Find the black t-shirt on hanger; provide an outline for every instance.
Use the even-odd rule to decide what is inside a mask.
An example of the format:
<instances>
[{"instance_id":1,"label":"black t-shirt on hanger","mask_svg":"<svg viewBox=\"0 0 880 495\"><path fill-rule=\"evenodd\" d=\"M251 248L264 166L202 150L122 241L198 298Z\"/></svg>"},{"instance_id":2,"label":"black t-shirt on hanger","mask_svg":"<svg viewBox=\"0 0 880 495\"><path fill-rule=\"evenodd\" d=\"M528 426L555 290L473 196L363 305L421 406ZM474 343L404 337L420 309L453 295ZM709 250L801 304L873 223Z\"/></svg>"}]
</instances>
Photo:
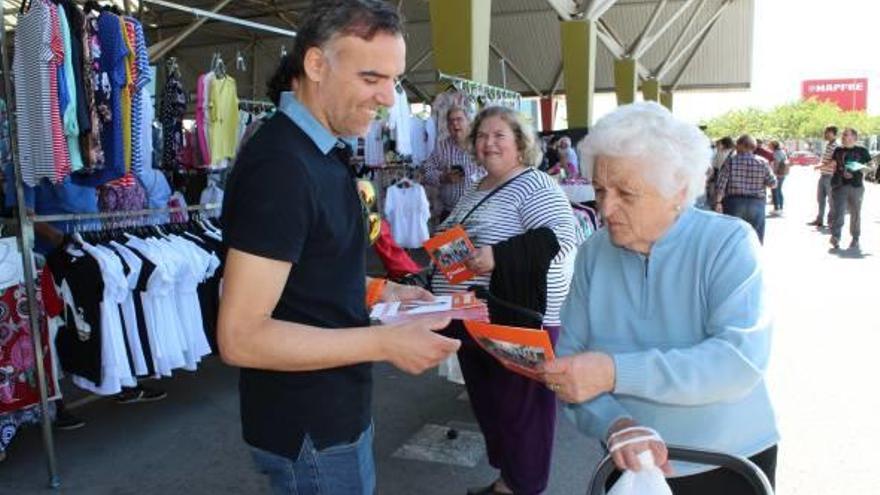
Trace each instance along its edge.
<instances>
[{"instance_id":1,"label":"black t-shirt on hanger","mask_svg":"<svg viewBox=\"0 0 880 495\"><path fill-rule=\"evenodd\" d=\"M61 247L47 256L47 263L57 284L61 287L59 294L64 302L63 321L55 340L59 360L63 370L87 379L100 387L102 380L102 336L100 304L103 299L104 284L99 264L94 258L82 251L71 250Z\"/></svg>"}]
</instances>

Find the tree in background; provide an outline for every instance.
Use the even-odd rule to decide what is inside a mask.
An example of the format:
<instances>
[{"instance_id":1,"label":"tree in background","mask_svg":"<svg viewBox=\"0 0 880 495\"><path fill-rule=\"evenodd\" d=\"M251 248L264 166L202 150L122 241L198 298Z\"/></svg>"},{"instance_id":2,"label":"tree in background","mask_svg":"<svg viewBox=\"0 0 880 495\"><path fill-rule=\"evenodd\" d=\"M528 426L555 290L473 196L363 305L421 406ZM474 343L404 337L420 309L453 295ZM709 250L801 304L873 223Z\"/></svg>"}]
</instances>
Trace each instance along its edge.
<instances>
[{"instance_id":1,"label":"tree in background","mask_svg":"<svg viewBox=\"0 0 880 495\"><path fill-rule=\"evenodd\" d=\"M833 103L812 100L781 105L769 110L750 108L732 111L706 122L707 132L712 137L735 136L747 133L757 136L763 136L786 140L791 139L804 139L821 138L825 127L829 125L836 125L840 128L852 127L860 131L862 135L880 135L880 116L870 116L865 112L845 112Z\"/></svg>"}]
</instances>

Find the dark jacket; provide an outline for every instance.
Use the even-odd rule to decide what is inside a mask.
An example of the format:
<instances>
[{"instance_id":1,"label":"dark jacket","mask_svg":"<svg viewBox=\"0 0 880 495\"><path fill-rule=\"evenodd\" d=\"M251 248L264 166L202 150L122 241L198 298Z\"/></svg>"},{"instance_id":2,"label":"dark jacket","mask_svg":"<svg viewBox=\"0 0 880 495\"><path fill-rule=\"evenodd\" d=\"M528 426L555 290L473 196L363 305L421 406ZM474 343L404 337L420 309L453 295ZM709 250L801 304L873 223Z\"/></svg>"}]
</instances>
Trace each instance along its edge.
<instances>
[{"instance_id":1,"label":"dark jacket","mask_svg":"<svg viewBox=\"0 0 880 495\"><path fill-rule=\"evenodd\" d=\"M529 309L542 315L546 312L546 297L547 275L551 263L561 249L556 236L550 228L542 227L511 238L493 246L493 254L495 262L495 268L492 274L489 289L493 296L516 306ZM490 320L496 324L534 328L540 328L542 322L523 314L490 301L489 306Z\"/></svg>"}]
</instances>

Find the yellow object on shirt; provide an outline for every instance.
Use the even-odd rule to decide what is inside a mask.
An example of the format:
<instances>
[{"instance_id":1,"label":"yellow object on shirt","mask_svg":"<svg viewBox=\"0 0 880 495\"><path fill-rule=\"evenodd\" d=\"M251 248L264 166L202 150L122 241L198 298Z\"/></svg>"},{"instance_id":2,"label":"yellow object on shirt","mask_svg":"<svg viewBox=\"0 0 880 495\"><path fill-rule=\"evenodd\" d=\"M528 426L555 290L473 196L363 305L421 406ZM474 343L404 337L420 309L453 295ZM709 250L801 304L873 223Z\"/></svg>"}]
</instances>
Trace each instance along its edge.
<instances>
[{"instance_id":1,"label":"yellow object on shirt","mask_svg":"<svg viewBox=\"0 0 880 495\"><path fill-rule=\"evenodd\" d=\"M237 148L239 115L237 89L236 81L230 75L222 78L215 78L210 81L209 109L208 114L210 122L210 133L208 137L211 154L212 165L217 164L224 159L234 157Z\"/></svg>"},{"instance_id":2,"label":"yellow object on shirt","mask_svg":"<svg viewBox=\"0 0 880 495\"><path fill-rule=\"evenodd\" d=\"M125 60L126 76L126 83L121 92L121 103L123 130L123 144L125 172L128 173L131 171L132 158L132 95L131 90L133 83L133 73L132 68L135 61L135 47L130 43L124 19L120 16L119 18L124 40L129 53Z\"/></svg>"}]
</instances>

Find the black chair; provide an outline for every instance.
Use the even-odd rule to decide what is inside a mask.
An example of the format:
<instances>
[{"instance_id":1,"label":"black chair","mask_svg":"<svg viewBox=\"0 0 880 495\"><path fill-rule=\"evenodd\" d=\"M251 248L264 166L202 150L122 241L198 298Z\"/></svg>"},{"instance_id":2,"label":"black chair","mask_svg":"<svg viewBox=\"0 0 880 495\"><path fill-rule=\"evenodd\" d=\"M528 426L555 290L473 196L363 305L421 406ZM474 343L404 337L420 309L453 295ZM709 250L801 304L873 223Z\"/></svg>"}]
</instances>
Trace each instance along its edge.
<instances>
[{"instance_id":1,"label":"black chair","mask_svg":"<svg viewBox=\"0 0 880 495\"><path fill-rule=\"evenodd\" d=\"M758 495L773 495L774 491L764 472L750 460L742 457L711 451L697 449L668 446L669 459L679 461L719 467L735 472L747 480L752 487L754 493ZM607 492L605 488L608 478L617 469L610 454L602 460L594 472L587 495L603 495Z\"/></svg>"}]
</instances>

